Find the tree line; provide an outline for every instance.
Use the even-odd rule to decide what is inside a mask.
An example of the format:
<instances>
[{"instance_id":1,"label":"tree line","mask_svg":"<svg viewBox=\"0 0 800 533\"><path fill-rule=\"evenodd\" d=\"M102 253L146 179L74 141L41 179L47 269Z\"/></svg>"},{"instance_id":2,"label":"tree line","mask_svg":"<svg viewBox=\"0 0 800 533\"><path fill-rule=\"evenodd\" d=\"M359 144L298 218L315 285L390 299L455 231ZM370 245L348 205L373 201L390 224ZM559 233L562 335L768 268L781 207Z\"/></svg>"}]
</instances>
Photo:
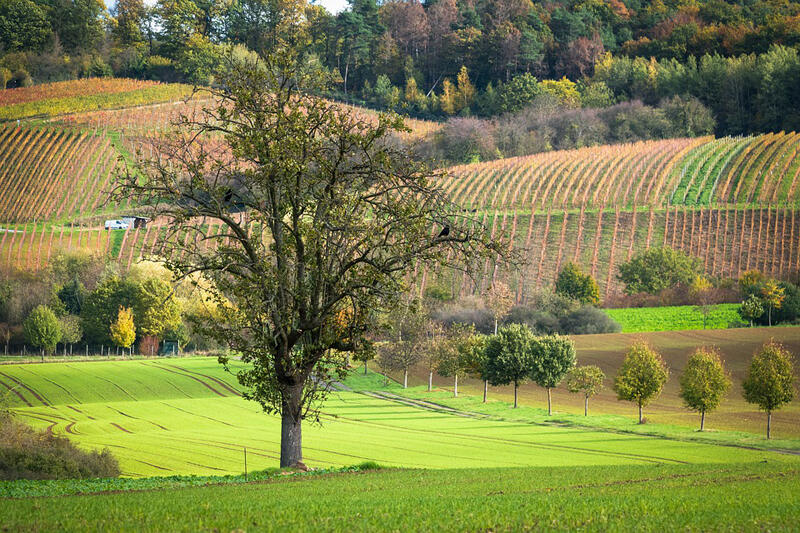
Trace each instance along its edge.
<instances>
[{"instance_id":1,"label":"tree line","mask_svg":"<svg viewBox=\"0 0 800 533\"><path fill-rule=\"evenodd\" d=\"M457 398L459 378L470 377L484 381L483 401L487 402L488 386L513 385L513 408L518 408L518 387L529 381L547 390L547 415L552 416L551 390L563 383L570 392L583 395L584 401L584 415L588 416L589 399L604 388L606 374L597 365L578 365L574 343L567 337L556 335L538 335L527 325L514 323L502 326L494 334L484 335L475 332L474 326L458 323L448 327L425 320L417 309L394 320L392 328L394 336L379 347L376 364L386 377L389 372L403 372L402 388L408 388L408 370L421 364L428 371L428 391L432 390L434 372L453 379L453 394ZM743 399L767 413L766 437L771 438L771 414L794 399L796 378L793 356L784 346L770 340L753 355L743 384ZM680 395L687 408L700 414L700 431L704 431L706 414L718 408L729 391L732 383L720 353L715 347L697 348L690 356L680 377ZM661 355L644 341L637 341L629 349L611 385L619 400L632 402L638 407L638 423L646 423L642 409L658 398L669 378L670 372ZM364 364L364 373L371 356L361 354L360 359Z\"/></svg>"},{"instance_id":2,"label":"tree line","mask_svg":"<svg viewBox=\"0 0 800 533\"><path fill-rule=\"evenodd\" d=\"M267 54L286 44L335 75L336 82L327 92L350 101L436 118L464 115L494 116L525 108L538 93L554 94L565 108L604 108L618 103L643 100L649 106L674 96L693 96L714 112L717 135L800 129L800 109L793 93L800 71L797 54L800 6L793 2L776 3L761 0L737 5L719 0L662 3L653 1L573 2L561 1L539 4L523 0L478 1L468 0L393 1L351 0L347 9L335 15L305 1L236 0L225 3L165 0L147 6L142 0L119 0L109 12L96 1L7 0L0 8L0 82L13 86L90 76L119 76L209 84L219 80L220 59L230 52Z\"/></svg>"}]
</instances>

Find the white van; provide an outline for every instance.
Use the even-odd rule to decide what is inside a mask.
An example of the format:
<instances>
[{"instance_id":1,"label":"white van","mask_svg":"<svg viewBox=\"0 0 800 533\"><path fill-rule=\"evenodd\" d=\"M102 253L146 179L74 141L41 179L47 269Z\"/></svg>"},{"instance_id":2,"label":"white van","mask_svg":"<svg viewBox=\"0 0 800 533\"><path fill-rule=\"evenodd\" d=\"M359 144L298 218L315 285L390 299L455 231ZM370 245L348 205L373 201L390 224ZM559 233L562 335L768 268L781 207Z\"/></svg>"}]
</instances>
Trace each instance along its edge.
<instances>
[{"instance_id":1,"label":"white van","mask_svg":"<svg viewBox=\"0 0 800 533\"><path fill-rule=\"evenodd\" d=\"M130 229L130 223L123 220L105 220L105 229L107 230Z\"/></svg>"}]
</instances>

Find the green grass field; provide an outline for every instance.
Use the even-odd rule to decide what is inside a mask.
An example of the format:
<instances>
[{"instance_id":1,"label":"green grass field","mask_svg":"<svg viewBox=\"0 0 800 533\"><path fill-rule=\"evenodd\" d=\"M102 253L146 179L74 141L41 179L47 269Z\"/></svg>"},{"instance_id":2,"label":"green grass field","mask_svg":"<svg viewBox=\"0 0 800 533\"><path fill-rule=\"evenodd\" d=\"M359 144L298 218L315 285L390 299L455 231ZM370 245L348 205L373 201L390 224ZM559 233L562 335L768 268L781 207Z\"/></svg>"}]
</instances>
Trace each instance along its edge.
<instances>
[{"instance_id":1,"label":"green grass field","mask_svg":"<svg viewBox=\"0 0 800 533\"><path fill-rule=\"evenodd\" d=\"M679 465L559 467L453 470L384 470L361 473L281 479L258 483L50 498L0 499L0 515L5 529L15 531L429 531L509 531L513 530L654 531L694 530L715 531L795 531L800 510L800 470L796 464L770 462L729 465Z\"/></svg>"},{"instance_id":2,"label":"green grass field","mask_svg":"<svg viewBox=\"0 0 800 533\"><path fill-rule=\"evenodd\" d=\"M712 329L727 329L731 323L741 322L741 318L737 311L739 304L722 304L714 307L707 317L705 327L703 321L703 315L695 306L675 306L613 309L604 309L605 313L622 325L622 332L643 332Z\"/></svg>"},{"instance_id":3,"label":"green grass field","mask_svg":"<svg viewBox=\"0 0 800 533\"><path fill-rule=\"evenodd\" d=\"M649 530L680 529L747 530L792 530L800 509L800 455L705 442L690 442L676 434L667 438L626 432L623 425L633 420L616 417L617 427L610 427L608 417L597 416L598 427L583 427L563 415L547 419L535 408L514 409L499 400L483 406L477 397L449 399L447 391L401 390L397 383L357 368L345 382L346 391L334 392L322 411L321 425L304 425L304 455L308 466L326 469L316 474L283 476L277 471L280 421L239 397L236 381L211 358L175 359L0 365L0 388L16 414L30 424L66 436L85 448L107 447L118 457L127 480L0 482L0 514L4 531L109 531L286 530L301 531L442 530ZM379 470L344 469L371 460L384 466ZM245 446L251 479L243 480Z\"/></svg>"},{"instance_id":4,"label":"green grass field","mask_svg":"<svg viewBox=\"0 0 800 533\"><path fill-rule=\"evenodd\" d=\"M119 459L126 476L241 473L244 469L244 450L246 446L251 471L277 466L280 419L262 414L257 406L238 397L234 381L210 358L183 359L0 366L0 385L14 388L13 399L16 414L32 425L65 435L87 449L108 447ZM320 425L306 424L303 437L306 463L316 467L344 466L370 460L393 467L430 468L454 468L751 462L766 458L763 452L611 433L601 430L462 417L352 392L335 392L325 405ZM357 378L353 383L360 388L377 388Z\"/></svg>"}]
</instances>

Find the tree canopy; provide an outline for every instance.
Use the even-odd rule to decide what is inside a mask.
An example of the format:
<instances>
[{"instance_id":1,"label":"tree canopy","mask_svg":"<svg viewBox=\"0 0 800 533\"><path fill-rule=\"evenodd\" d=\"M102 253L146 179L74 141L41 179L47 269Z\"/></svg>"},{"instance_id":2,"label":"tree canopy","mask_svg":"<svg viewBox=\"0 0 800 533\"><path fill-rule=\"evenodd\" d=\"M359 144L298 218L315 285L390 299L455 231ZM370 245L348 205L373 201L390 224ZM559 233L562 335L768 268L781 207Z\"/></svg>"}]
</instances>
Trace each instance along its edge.
<instances>
[{"instance_id":1,"label":"tree canopy","mask_svg":"<svg viewBox=\"0 0 800 533\"><path fill-rule=\"evenodd\" d=\"M627 294L645 293L656 294L662 290L679 284L688 285L695 279L700 270L700 260L687 255L683 252L666 247L655 247L638 254L628 261L619 265L618 279L625 284L625 290Z\"/></svg>"},{"instance_id":2,"label":"tree canopy","mask_svg":"<svg viewBox=\"0 0 800 533\"><path fill-rule=\"evenodd\" d=\"M755 404L768 415L767 432L767 439L771 438L771 413L793 400L796 393L794 386L795 374L793 357L783 346L774 342L768 342L754 356L749 367L747 376L742 384L744 397L747 402Z\"/></svg>"},{"instance_id":3,"label":"tree canopy","mask_svg":"<svg viewBox=\"0 0 800 533\"><path fill-rule=\"evenodd\" d=\"M669 376L669 371L660 354L643 342L637 342L629 349L614 381L614 389L619 399L634 402L638 405L639 413L639 424L643 423L642 408L648 404L660 394Z\"/></svg>"},{"instance_id":4,"label":"tree canopy","mask_svg":"<svg viewBox=\"0 0 800 533\"><path fill-rule=\"evenodd\" d=\"M701 413L701 421L700 430L704 430L705 414L717 408L730 388L731 381L725 370L723 362L718 351L712 348L698 348L689 358L686 366L680 378L680 394L685 404L688 408Z\"/></svg>"},{"instance_id":5,"label":"tree canopy","mask_svg":"<svg viewBox=\"0 0 800 533\"><path fill-rule=\"evenodd\" d=\"M407 289L408 274L420 263L435 263L466 270L481 257L507 256L507 245L491 239L478 223L452 205L434 184L434 173L388 139L392 133L405 130L400 117L380 114L374 123L316 95L328 88L331 78L288 48L261 58L227 59L219 89L208 90L214 105L206 106L199 115L182 118L178 133L155 141L156 158L139 160L137 167L123 174L115 196L149 205L149 217L164 217L171 222L166 239L166 265L179 279L197 273L209 282L208 290L217 305L216 320L197 321L203 332L239 353L247 367L236 372L246 390L245 397L282 416L281 466L292 466L302 460L301 420L314 415L331 382L344 371L344 361L328 357L329 353L356 352L364 346L367 332L376 328L380 314L392 312ZM335 317L344 309L349 316L347 332L343 333ZM212 235L199 220L219 222L223 229ZM431 228L446 227L449 234L431 238ZM224 143L204 142L208 135L220 138Z\"/></svg>"}]
</instances>

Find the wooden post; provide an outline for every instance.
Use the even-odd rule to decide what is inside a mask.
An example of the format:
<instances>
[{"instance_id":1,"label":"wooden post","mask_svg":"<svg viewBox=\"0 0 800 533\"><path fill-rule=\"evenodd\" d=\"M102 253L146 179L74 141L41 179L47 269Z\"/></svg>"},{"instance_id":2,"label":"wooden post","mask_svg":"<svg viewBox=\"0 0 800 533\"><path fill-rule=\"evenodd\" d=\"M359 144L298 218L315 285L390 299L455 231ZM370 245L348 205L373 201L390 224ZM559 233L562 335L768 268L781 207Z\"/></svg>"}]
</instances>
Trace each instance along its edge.
<instances>
[{"instance_id":1,"label":"wooden post","mask_svg":"<svg viewBox=\"0 0 800 533\"><path fill-rule=\"evenodd\" d=\"M243 447L244 455L244 469L245 479L247 480L248 475L247 466L247 454L246 447Z\"/></svg>"}]
</instances>

